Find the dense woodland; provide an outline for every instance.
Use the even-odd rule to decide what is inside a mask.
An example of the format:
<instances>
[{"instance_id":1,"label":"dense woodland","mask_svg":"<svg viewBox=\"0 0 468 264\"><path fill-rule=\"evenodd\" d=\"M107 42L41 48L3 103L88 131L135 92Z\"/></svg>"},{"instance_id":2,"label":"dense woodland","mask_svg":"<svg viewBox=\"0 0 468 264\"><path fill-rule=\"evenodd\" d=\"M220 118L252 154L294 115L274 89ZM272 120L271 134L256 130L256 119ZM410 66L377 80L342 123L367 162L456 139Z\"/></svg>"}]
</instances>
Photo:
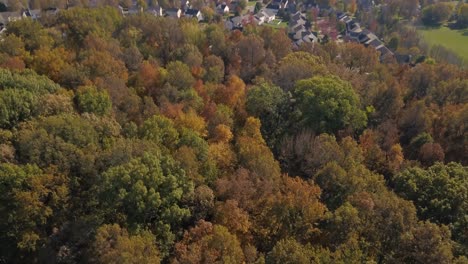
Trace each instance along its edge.
<instances>
[{"instance_id":1,"label":"dense woodland","mask_svg":"<svg viewBox=\"0 0 468 264\"><path fill-rule=\"evenodd\" d=\"M354 43L304 45L294 51L285 32L267 27L248 27L243 31L225 32L222 24L199 24L191 20L172 20L143 14L123 18L115 7L92 9L72 8L40 22L25 19L10 23L0 43L0 263L419 263L468 263L468 72L456 66L430 60L411 66L389 62L381 65L375 50Z\"/></svg>"}]
</instances>

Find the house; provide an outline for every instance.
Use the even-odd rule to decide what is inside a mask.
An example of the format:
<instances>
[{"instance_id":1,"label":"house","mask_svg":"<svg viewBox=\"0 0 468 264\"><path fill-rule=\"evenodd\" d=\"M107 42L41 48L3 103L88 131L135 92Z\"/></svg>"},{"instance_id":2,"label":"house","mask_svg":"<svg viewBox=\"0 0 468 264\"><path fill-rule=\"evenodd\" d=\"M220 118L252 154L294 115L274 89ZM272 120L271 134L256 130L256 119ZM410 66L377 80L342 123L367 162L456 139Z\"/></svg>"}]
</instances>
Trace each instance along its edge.
<instances>
[{"instance_id":1,"label":"house","mask_svg":"<svg viewBox=\"0 0 468 264\"><path fill-rule=\"evenodd\" d=\"M2 16L2 20L3 20L5 25L6 25L10 22L19 20L23 18L21 12L2 12L1 11L0 16Z\"/></svg>"},{"instance_id":2,"label":"house","mask_svg":"<svg viewBox=\"0 0 468 264\"><path fill-rule=\"evenodd\" d=\"M59 10L58 8L54 7L48 7L50 8L43 9L42 13L44 14L42 15L49 16L54 16L58 14Z\"/></svg>"},{"instance_id":3,"label":"house","mask_svg":"<svg viewBox=\"0 0 468 264\"><path fill-rule=\"evenodd\" d=\"M289 25L290 28L293 28L299 25L306 25L307 21L301 17L299 19L295 20L290 20Z\"/></svg>"},{"instance_id":4,"label":"house","mask_svg":"<svg viewBox=\"0 0 468 264\"><path fill-rule=\"evenodd\" d=\"M221 4L216 7L217 13L222 15L227 14L230 12L229 6L227 4L223 3L224 4Z\"/></svg>"},{"instance_id":5,"label":"house","mask_svg":"<svg viewBox=\"0 0 468 264\"><path fill-rule=\"evenodd\" d=\"M258 25L263 25L261 24L265 23L265 15L263 13L259 12L260 13L255 14L254 18L255 18L257 26Z\"/></svg>"},{"instance_id":6,"label":"house","mask_svg":"<svg viewBox=\"0 0 468 264\"><path fill-rule=\"evenodd\" d=\"M306 28L303 28L298 31L290 35L291 38L296 45L297 46L299 46L304 43L318 43L319 41L319 39L317 35L310 31L305 29Z\"/></svg>"},{"instance_id":7,"label":"house","mask_svg":"<svg viewBox=\"0 0 468 264\"><path fill-rule=\"evenodd\" d=\"M293 13L297 12L297 4L294 2L292 2L288 4L288 8L287 9L289 13Z\"/></svg>"},{"instance_id":8,"label":"house","mask_svg":"<svg viewBox=\"0 0 468 264\"><path fill-rule=\"evenodd\" d=\"M163 10L160 6L156 6L151 8L146 11L147 13L153 15L157 17L162 17L164 16L163 11Z\"/></svg>"},{"instance_id":9,"label":"house","mask_svg":"<svg viewBox=\"0 0 468 264\"><path fill-rule=\"evenodd\" d=\"M128 8L124 7L120 5L118 7L122 15L124 16L129 14L129 12Z\"/></svg>"},{"instance_id":10,"label":"house","mask_svg":"<svg viewBox=\"0 0 468 264\"><path fill-rule=\"evenodd\" d=\"M266 10L268 10L270 12L275 14L276 15L279 11L280 9L280 5L279 4L275 4L271 3L266 6Z\"/></svg>"},{"instance_id":11,"label":"house","mask_svg":"<svg viewBox=\"0 0 468 264\"><path fill-rule=\"evenodd\" d=\"M168 8L170 9L166 9L166 14L168 17L175 18L180 18L182 14L182 10L179 8Z\"/></svg>"},{"instance_id":12,"label":"house","mask_svg":"<svg viewBox=\"0 0 468 264\"><path fill-rule=\"evenodd\" d=\"M32 10L28 9L24 10L23 10L21 15L22 15L23 18L28 18L28 17L34 20L36 20L40 18L41 14L41 10L39 9Z\"/></svg>"},{"instance_id":13,"label":"house","mask_svg":"<svg viewBox=\"0 0 468 264\"><path fill-rule=\"evenodd\" d=\"M383 61L386 59L394 56L393 52L391 52L388 48L383 45L381 45L377 50L380 54L380 60Z\"/></svg>"},{"instance_id":14,"label":"house","mask_svg":"<svg viewBox=\"0 0 468 264\"><path fill-rule=\"evenodd\" d=\"M181 0L181 9L183 10L187 10L191 8L190 1L188 0Z\"/></svg>"},{"instance_id":15,"label":"house","mask_svg":"<svg viewBox=\"0 0 468 264\"><path fill-rule=\"evenodd\" d=\"M270 23L276 18L275 14L267 10L263 9L254 16L256 20L258 25L260 25L264 23Z\"/></svg>"},{"instance_id":16,"label":"house","mask_svg":"<svg viewBox=\"0 0 468 264\"><path fill-rule=\"evenodd\" d=\"M407 64L411 63L412 57L411 55L401 54L397 54L399 53L395 54L395 58L398 63L401 64Z\"/></svg>"},{"instance_id":17,"label":"house","mask_svg":"<svg viewBox=\"0 0 468 264\"><path fill-rule=\"evenodd\" d=\"M228 20L224 21L224 28L229 31L235 30L234 29L234 23L231 21Z\"/></svg>"},{"instance_id":18,"label":"house","mask_svg":"<svg viewBox=\"0 0 468 264\"><path fill-rule=\"evenodd\" d=\"M192 18L196 18L198 22L199 21L203 20L203 16L201 12L199 11L201 10L195 9L187 9L187 11L185 13L185 17Z\"/></svg>"},{"instance_id":19,"label":"house","mask_svg":"<svg viewBox=\"0 0 468 264\"><path fill-rule=\"evenodd\" d=\"M288 6L288 0L272 0L272 2L270 4L277 6L278 6L278 9L286 9Z\"/></svg>"},{"instance_id":20,"label":"house","mask_svg":"<svg viewBox=\"0 0 468 264\"><path fill-rule=\"evenodd\" d=\"M368 44L365 44L372 47L376 49L381 48L379 47L383 46L383 43L378 39L374 39L370 41L368 41Z\"/></svg>"}]
</instances>

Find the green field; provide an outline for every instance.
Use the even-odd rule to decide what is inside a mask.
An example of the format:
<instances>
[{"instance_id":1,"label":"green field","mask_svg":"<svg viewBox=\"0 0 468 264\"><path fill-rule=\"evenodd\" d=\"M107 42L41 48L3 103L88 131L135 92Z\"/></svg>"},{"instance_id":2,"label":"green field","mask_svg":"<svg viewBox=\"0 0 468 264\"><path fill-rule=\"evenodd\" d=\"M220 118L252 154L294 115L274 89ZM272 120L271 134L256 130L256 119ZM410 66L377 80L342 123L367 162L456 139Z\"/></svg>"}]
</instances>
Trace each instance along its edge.
<instances>
[{"instance_id":1,"label":"green field","mask_svg":"<svg viewBox=\"0 0 468 264\"><path fill-rule=\"evenodd\" d=\"M448 49L452 50L466 61L468 61L468 29L462 30L452 30L444 26L437 28L432 28L418 29L418 32L420 32L429 45L442 45Z\"/></svg>"}]
</instances>

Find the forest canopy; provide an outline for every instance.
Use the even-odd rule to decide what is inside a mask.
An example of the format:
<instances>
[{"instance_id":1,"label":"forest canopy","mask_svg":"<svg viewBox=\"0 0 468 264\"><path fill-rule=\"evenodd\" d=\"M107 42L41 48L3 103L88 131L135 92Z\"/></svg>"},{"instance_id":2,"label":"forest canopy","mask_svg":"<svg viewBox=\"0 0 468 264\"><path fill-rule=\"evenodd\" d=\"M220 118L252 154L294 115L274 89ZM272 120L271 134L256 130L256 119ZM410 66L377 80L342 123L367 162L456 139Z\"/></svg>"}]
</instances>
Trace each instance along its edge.
<instances>
[{"instance_id":1,"label":"forest canopy","mask_svg":"<svg viewBox=\"0 0 468 264\"><path fill-rule=\"evenodd\" d=\"M251 26L248 31L226 31L222 23L200 24L195 20L162 18L144 14L122 17L114 7L89 8L65 9L46 23L25 19L12 22L1 36L0 55L0 263L15 263L467 263L468 197L468 72L456 66L430 60L413 65L379 62L374 50L354 43L325 43L294 48L277 42L289 39L285 30Z\"/></svg>"}]
</instances>

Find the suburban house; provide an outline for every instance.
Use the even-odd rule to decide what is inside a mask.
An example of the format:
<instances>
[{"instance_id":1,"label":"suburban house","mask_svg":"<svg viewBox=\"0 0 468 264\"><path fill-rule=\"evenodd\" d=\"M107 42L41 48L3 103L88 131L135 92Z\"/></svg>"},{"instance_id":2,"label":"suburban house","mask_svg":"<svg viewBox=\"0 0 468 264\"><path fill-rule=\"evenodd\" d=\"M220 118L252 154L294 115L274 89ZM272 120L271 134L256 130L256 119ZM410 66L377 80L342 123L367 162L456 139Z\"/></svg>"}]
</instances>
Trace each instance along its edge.
<instances>
[{"instance_id":1,"label":"suburban house","mask_svg":"<svg viewBox=\"0 0 468 264\"><path fill-rule=\"evenodd\" d=\"M230 12L229 6L225 3L221 4L219 4L216 8L217 13L222 15L227 14Z\"/></svg>"},{"instance_id":2,"label":"suburban house","mask_svg":"<svg viewBox=\"0 0 468 264\"><path fill-rule=\"evenodd\" d=\"M21 13L19 12L1 12L0 15L2 18L2 20L5 25L9 23L10 22L22 19L23 17Z\"/></svg>"},{"instance_id":3,"label":"suburban house","mask_svg":"<svg viewBox=\"0 0 468 264\"><path fill-rule=\"evenodd\" d=\"M188 0L181 0L181 9L183 10L187 10L191 8L190 1Z\"/></svg>"},{"instance_id":4,"label":"suburban house","mask_svg":"<svg viewBox=\"0 0 468 264\"><path fill-rule=\"evenodd\" d=\"M199 22L203 20L203 16L201 12L199 11L201 10L195 9L187 9L187 11L185 13L185 17L192 18L196 18Z\"/></svg>"},{"instance_id":5,"label":"suburban house","mask_svg":"<svg viewBox=\"0 0 468 264\"><path fill-rule=\"evenodd\" d=\"M340 21L344 22L346 26L345 36L347 40L359 43L364 45L367 47L371 47L380 53L380 60L382 61L394 56L393 52L389 50L379 38L372 32L366 29L362 29L359 24L356 22L345 13L340 13L336 15Z\"/></svg>"},{"instance_id":6,"label":"suburban house","mask_svg":"<svg viewBox=\"0 0 468 264\"><path fill-rule=\"evenodd\" d=\"M157 17L162 17L164 16L163 9L159 6L155 7L152 7L147 10L146 13L148 13Z\"/></svg>"},{"instance_id":7,"label":"suburban house","mask_svg":"<svg viewBox=\"0 0 468 264\"><path fill-rule=\"evenodd\" d=\"M302 28L297 31L293 33L289 34L290 37L293 41L295 45L299 47L301 44L306 43L317 43L320 41L319 40L318 36L309 30L305 29L306 28Z\"/></svg>"},{"instance_id":8,"label":"suburban house","mask_svg":"<svg viewBox=\"0 0 468 264\"><path fill-rule=\"evenodd\" d=\"M280 8L280 5L278 4L271 3L267 5L265 9L272 13L276 14L275 15L279 12Z\"/></svg>"},{"instance_id":9,"label":"suburban house","mask_svg":"<svg viewBox=\"0 0 468 264\"><path fill-rule=\"evenodd\" d=\"M295 46L298 47L304 43L315 43L319 42L318 34L311 31L309 22L304 14L299 11L293 14L292 14L290 18L288 31L288 35L292 40Z\"/></svg>"},{"instance_id":10,"label":"suburban house","mask_svg":"<svg viewBox=\"0 0 468 264\"><path fill-rule=\"evenodd\" d=\"M277 5L279 8L280 9L286 9L288 6L288 0L271 0L273 1L269 4Z\"/></svg>"},{"instance_id":11,"label":"suburban house","mask_svg":"<svg viewBox=\"0 0 468 264\"><path fill-rule=\"evenodd\" d=\"M182 14L182 10L179 8L168 8L170 9L166 9L166 14L168 17L175 18L180 18Z\"/></svg>"},{"instance_id":12,"label":"suburban house","mask_svg":"<svg viewBox=\"0 0 468 264\"><path fill-rule=\"evenodd\" d=\"M22 17L26 18L28 17L34 20L36 20L40 18L41 14L41 10L39 9L32 10L28 9L27 9L23 11L22 12Z\"/></svg>"},{"instance_id":13,"label":"suburban house","mask_svg":"<svg viewBox=\"0 0 468 264\"><path fill-rule=\"evenodd\" d=\"M258 25L260 25L264 23L271 23L275 18L276 17L275 14L267 10L262 10L259 12L254 16L256 20Z\"/></svg>"},{"instance_id":14,"label":"suburban house","mask_svg":"<svg viewBox=\"0 0 468 264\"><path fill-rule=\"evenodd\" d=\"M48 16L54 16L58 14L59 10L58 8L54 7L50 7L43 10L43 15Z\"/></svg>"}]
</instances>

